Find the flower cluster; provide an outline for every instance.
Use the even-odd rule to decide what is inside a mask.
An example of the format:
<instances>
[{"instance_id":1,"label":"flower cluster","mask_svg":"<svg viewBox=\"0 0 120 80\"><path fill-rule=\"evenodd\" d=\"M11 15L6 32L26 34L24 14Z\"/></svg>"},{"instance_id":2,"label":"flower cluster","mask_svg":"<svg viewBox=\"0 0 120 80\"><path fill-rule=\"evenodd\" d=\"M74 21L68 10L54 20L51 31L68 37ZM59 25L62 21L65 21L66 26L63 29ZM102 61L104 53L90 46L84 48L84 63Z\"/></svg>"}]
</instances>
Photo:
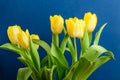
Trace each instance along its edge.
<instances>
[{"instance_id":1,"label":"flower cluster","mask_svg":"<svg viewBox=\"0 0 120 80\"><path fill-rule=\"evenodd\" d=\"M29 48L29 35L31 39L38 39L39 40L40 39L38 35L34 34L31 34L30 36L28 29L26 29L25 33L21 28L20 26L16 25L12 26L9 26L7 31L9 39L11 42L12 43L18 45L19 45L23 48ZM39 46L40 45L36 45L37 50Z\"/></svg>"},{"instance_id":2,"label":"flower cluster","mask_svg":"<svg viewBox=\"0 0 120 80\"><path fill-rule=\"evenodd\" d=\"M85 13L83 20L76 17L67 19L64 22L64 19L59 15L50 16L50 23L52 34L52 41L50 46L46 41L40 39L38 35L29 33L28 29L25 30L27 31L23 31L20 26L16 25L12 26L9 26L7 31L8 35L8 37L11 43L7 43L0 46L1 49L9 50L15 52L19 55L18 59L26 66L24 67L19 69L17 75L17 80L27 80L30 78L32 78L34 80L56 80L56 76L58 75L59 80L87 80L92 73L98 68L105 63L111 59L114 59L114 56L112 52L99 45L99 41L101 34L102 31L106 25L106 23L100 27L100 28L96 34L94 41L92 38L92 33L94 30L97 24L97 15L90 12ZM38 50L39 46L45 50L47 54L41 61ZM65 51L68 51L70 54L72 58L72 63L69 67L68 62L68 61L65 56ZM78 44L76 44L76 39L77 37L80 42L81 49L80 53L78 53L77 48ZM64 36L62 40L60 42L59 39L59 34L61 34L63 30L64 28ZM102 55L102 54L106 54L107 55ZM80 54L80 56L77 55Z\"/></svg>"},{"instance_id":3,"label":"flower cluster","mask_svg":"<svg viewBox=\"0 0 120 80\"><path fill-rule=\"evenodd\" d=\"M85 29L87 29L88 32L93 32L96 26L97 22L97 18L96 14L91 14L93 13L89 12L84 15L84 19L79 19L76 17L67 19L66 21L65 19L67 29L69 36L73 37L74 39L75 37L82 38L83 37ZM59 15L53 15L55 16L50 16L51 28L52 32L55 34L60 34L62 31L64 27L64 19Z\"/></svg>"}]
</instances>

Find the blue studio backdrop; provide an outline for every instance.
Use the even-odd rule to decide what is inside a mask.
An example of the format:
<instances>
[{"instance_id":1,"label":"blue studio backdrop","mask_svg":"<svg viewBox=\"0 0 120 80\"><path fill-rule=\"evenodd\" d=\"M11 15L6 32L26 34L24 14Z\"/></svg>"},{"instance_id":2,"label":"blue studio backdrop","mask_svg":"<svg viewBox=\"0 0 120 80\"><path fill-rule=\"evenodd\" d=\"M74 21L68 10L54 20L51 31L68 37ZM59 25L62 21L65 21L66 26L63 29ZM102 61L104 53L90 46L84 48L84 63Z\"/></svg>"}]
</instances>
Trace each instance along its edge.
<instances>
[{"instance_id":1,"label":"blue studio backdrop","mask_svg":"<svg viewBox=\"0 0 120 80\"><path fill-rule=\"evenodd\" d=\"M90 11L97 14L98 18L98 22L95 32L100 28L100 26L106 22L108 22L108 24L105 28L103 32L100 40L100 44L109 50L113 51L115 56L115 60L111 60L95 71L88 80L120 80L120 31L119 33L120 29L120 0L0 0L0 45L2 45L4 43L9 42L7 35L7 30L8 26L18 24L16 25L20 25L24 31L26 28L29 29L30 33L34 33L39 35L41 39L47 41L50 45L51 39L51 34L49 18L50 15L58 14L62 15L64 19L68 19L67 18L76 16L79 18L83 18L84 13ZM23 67L22 63L20 63L17 59L18 55L15 53L9 51L1 50L0 48L0 80L16 80L16 77L18 68ZM41 58L41 59L47 54L41 49L39 50ZM67 59L70 60L69 56L67 56Z\"/></svg>"}]
</instances>

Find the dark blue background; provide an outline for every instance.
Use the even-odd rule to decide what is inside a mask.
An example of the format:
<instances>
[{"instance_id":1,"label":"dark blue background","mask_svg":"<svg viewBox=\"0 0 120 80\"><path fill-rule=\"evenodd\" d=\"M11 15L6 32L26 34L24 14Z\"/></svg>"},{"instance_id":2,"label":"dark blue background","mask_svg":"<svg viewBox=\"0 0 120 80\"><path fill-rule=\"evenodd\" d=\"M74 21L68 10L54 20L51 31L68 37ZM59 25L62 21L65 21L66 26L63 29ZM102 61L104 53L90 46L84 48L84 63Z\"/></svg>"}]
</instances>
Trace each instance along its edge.
<instances>
[{"instance_id":1,"label":"dark blue background","mask_svg":"<svg viewBox=\"0 0 120 80\"><path fill-rule=\"evenodd\" d=\"M98 22L97 27L95 31L96 32L103 23L108 22L108 24L106 28L104 30L102 34L101 39L100 45L101 45L114 52L116 60L112 60L107 63L95 71L92 75L88 80L120 80L120 41L120 31L119 33L120 27L120 0L0 0L0 45L2 45L4 43L9 42L6 32L7 29L9 25L13 25L17 24L21 26L24 31L27 27L29 29L30 33L34 33L39 34L41 39L47 41L50 45L51 39L51 33L49 20L49 16L51 15L58 14L62 15L65 19L76 16L80 18L83 18L84 13L90 11L96 13L98 17ZM9 51L1 50L0 51L0 80L16 80L16 74L19 67L23 67L23 66L17 59L18 55ZM40 54L41 57L45 56L45 52L43 50L39 50Z\"/></svg>"}]
</instances>

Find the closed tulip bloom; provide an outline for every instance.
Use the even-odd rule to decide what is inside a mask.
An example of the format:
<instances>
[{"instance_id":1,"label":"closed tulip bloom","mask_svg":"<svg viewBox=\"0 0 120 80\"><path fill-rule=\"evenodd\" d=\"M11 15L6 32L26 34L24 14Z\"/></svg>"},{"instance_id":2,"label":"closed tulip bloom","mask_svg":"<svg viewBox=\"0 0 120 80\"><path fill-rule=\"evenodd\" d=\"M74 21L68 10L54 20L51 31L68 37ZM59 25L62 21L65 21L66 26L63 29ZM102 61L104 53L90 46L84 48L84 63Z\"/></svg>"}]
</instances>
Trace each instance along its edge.
<instances>
[{"instance_id":1,"label":"closed tulip bloom","mask_svg":"<svg viewBox=\"0 0 120 80\"><path fill-rule=\"evenodd\" d=\"M80 19L79 23L80 25L80 29L79 33L78 38L83 38L85 27L86 25L84 20Z\"/></svg>"},{"instance_id":2,"label":"closed tulip bloom","mask_svg":"<svg viewBox=\"0 0 120 80\"><path fill-rule=\"evenodd\" d=\"M27 33L23 31L21 31L18 35L18 39L20 46L26 49L29 48L29 38L28 33Z\"/></svg>"},{"instance_id":3,"label":"closed tulip bloom","mask_svg":"<svg viewBox=\"0 0 120 80\"><path fill-rule=\"evenodd\" d=\"M59 15L53 15L55 16L50 16L50 19L51 29L54 34L60 34L62 32L64 25L64 19Z\"/></svg>"},{"instance_id":4,"label":"closed tulip bloom","mask_svg":"<svg viewBox=\"0 0 120 80\"><path fill-rule=\"evenodd\" d=\"M7 30L8 37L11 43L16 44L18 44L18 37L17 36L18 34L21 30L20 26L16 25L12 26L9 26Z\"/></svg>"},{"instance_id":5,"label":"closed tulip bloom","mask_svg":"<svg viewBox=\"0 0 120 80\"><path fill-rule=\"evenodd\" d=\"M89 32L93 32L97 24L97 18L96 14L92 14L91 12L87 12L87 14L86 12L84 16L84 20L86 23L87 31Z\"/></svg>"},{"instance_id":6,"label":"closed tulip bloom","mask_svg":"<svg viewBox=\"0 0 120 80\"><path fill-rule=\"evenodd\" d=\"M39 40L40 39L38 35L34 34L31 34L30 37L31 39L35 39ZM34 44L37 50L39 47L39 45L35 44Z\"/></svg>"},{"instance_id":7,"label":"closed tulip bloom","mask_svg":"<svg viewBox=\"0 0 120 80\"><path fill-rule=\"evenodd\" d=\"M68 33L68 35L74 38L76 37L80 37L81 38L83 34L83 29L85 28L82 28L86 25L85 24L83 20L80 20L76 17L72 18L70 18L66 20L66 25ZM81 31L82 31L82 32L81 33Z\"/></svg>"}]
</instances>

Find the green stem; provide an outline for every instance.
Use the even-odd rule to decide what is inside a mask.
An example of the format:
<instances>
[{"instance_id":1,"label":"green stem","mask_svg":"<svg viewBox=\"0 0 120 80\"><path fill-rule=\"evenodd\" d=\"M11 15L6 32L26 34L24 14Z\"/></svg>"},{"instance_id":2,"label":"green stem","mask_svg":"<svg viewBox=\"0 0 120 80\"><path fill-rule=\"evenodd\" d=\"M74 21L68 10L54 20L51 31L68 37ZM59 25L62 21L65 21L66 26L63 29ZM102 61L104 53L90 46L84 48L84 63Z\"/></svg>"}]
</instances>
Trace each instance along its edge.
<instances>
[{"instance_id":1,"label":"green stem","mask_svg":"<svg viewBox=\"0 0 120 80\"><path fill-rule=\"evenodd\" d=\"M92 32L91 32L89 33L88 34L89 38L89 42L90 44L88 45L91 45L92 39Z\"/></svg>"},{"instance_id":2,"label":"green stem","mask_svg":"<svg viewBox=\"0 0 120 80\"><path fill-rule=\"evenodd\" d=\"M52 43L59 47L59 38L58 34L52 34Z\"/></svg>"},{"instance_id":3,"label":"green stem","mask_svg":"<svg viewBox=\"0 0 120 80\"><path fill-rule=\"evenodd\" d=\"M81 58L83 53L81 52L83 52L82 49L82 40L80 39L81 50L80 53L79 60Z\"/></svg>"},{"instance_id":4,"label":"green stem","mask_svg":"<svg viewBox=\"0 0 120 80\"><path fill-rule=\"evenodd\" d=\"M67 32L65 26L64 29L64 34L65 36Z\"/></svg>"},{"instance_id":5,"label":"green stem","mask_svg":"<svg viewBox=\"0 0 120 80\"><path fill-rule=\"evenodd\" d=\"M74 38L74 42L75 54L75 61L77 61L77 47L76 42L76 38Z\"/></svg>"}]
</instances>

